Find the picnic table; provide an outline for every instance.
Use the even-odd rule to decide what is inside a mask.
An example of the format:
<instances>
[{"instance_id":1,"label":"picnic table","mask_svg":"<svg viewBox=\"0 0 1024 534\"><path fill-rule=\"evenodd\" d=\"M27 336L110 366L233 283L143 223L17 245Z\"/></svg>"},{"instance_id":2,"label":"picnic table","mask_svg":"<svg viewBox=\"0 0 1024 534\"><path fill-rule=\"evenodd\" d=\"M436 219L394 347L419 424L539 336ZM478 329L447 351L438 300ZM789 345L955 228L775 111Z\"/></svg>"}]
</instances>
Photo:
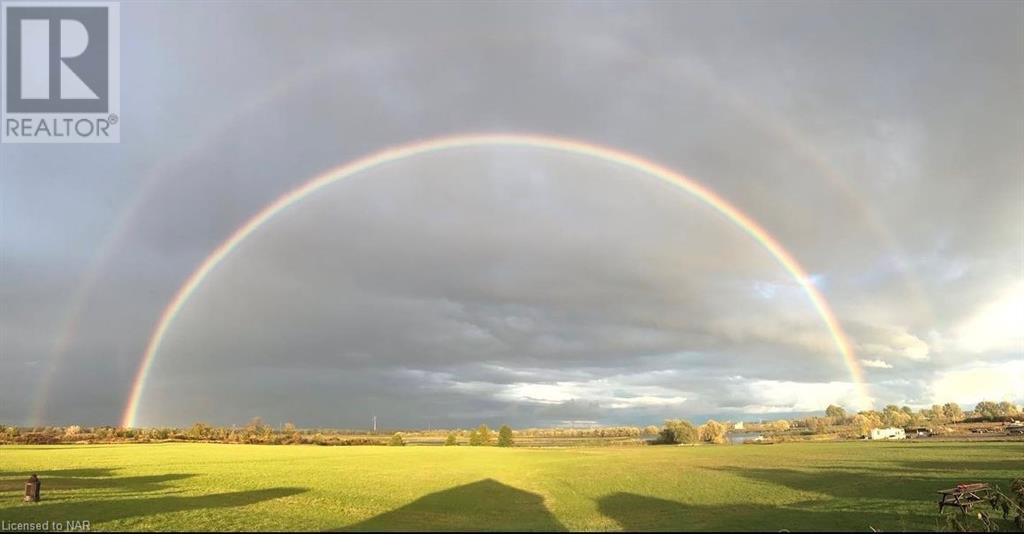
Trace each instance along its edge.
<instances>
[{"instance_id":1,"label":"picnic table","mask_svg":"<svg viewBox=\"0 0 1024 534\"><path fill-rule=\"evenodd\" d=\"M975 483L973 484L960 484L953 488L937 491L940 495L938 503L940 514L945 506L954 506L960 508L962 513L966 513L973 505L983 501L987 501L990 493L992 489L990 485L985 483Z\"/></svg>"}]
</instances>

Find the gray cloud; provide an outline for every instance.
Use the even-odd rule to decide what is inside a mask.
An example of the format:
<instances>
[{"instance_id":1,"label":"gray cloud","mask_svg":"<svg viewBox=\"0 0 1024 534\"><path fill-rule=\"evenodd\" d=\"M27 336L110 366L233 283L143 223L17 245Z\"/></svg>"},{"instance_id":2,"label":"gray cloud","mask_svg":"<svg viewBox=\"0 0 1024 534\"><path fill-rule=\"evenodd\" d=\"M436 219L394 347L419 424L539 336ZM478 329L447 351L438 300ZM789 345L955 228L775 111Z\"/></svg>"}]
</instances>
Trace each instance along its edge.
<instances>
[{"instance_id":1,"label":"gray cloud","mask_svg":"<svg viewBox=\"0 0 1024 534\"><path fill-rule=\"evenodd\" d=\"M652 158L708 184L767 227L809 270L847 328L860 359L877 362L865 369L877 402L925 402L957 373L1020 362L1024 349L1012 340L983 351L965 349L965 324L1021 281L1024 81L1022 6L1010 3L928 4L651 4L367 4L239 5L228 3L124 5L123 12L123 142L113 146L2 146L0 421L27 422L34 393L54 364L45 421L113 424L120 412L146 341L164 305L200 260L256 210L318 172L379 148L421 137L469 131L536 131L608 144ZM507 420L519 424L553 424L567 420L643 423L667 416L800 411L821 402L850 401L849 375L807 298L763 249L713 211L679 191L626 169L576 157L523 149L473 149L426 156L383 167L334 186L273 220L218 268L181 313L161 350L141 413L146 423L238 422L255 415L307 425L362 426L372 411L396 426ZM74 295L92 265L98 269L67 352L53 360L54 341L65 331Z\"/></svg>"}]
</instances>

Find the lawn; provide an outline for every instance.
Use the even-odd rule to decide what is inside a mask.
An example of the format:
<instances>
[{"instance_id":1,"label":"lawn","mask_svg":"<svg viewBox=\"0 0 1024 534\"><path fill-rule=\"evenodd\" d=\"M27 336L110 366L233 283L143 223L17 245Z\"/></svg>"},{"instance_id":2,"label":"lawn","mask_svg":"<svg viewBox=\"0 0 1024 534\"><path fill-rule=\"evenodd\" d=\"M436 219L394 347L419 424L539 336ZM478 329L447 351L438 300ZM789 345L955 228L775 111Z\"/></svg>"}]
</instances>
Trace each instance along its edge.
<instances>
[{"instance_id":1,"label":"lawn","mask_svg":"<svg viewBox=\"0 0 1024 534\"><path fill-rule=\"evenodd\" d=\"M540 449L473 447L352 447L274 446L172 443L156 444L0 447L0 520L10 522L88 520L94 530L417 530L832 530L936 530L939 525L934 492L959 482L980 481L996 483L1006 489L1011 478L1024 475L1024 443L882 443L850 442L728 446ZM43 481L43 502L21 503L24 479L35 471Z\"/></svg>"}]
</instances>

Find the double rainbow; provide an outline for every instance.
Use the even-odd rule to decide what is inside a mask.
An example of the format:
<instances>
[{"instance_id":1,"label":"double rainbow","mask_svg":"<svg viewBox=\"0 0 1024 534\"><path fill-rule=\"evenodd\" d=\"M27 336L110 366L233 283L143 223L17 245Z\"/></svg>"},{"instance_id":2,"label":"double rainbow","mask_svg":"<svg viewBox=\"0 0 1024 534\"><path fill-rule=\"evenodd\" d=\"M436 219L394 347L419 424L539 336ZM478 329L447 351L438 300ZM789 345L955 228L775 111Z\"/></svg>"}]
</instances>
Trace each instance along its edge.
<instances>
[{"instance_id":1,"label":"double rainbow","mask_svg":"<svg viewBox=\"0 0 1024 534\"><path fill-rule=\"evenodd\" d=\"M824 297L814 285L801 265L779 242L755 221L709 188L673 170L624 151L571 139L529 134L472 134L434 138L387 148L327 171L277 199L250 218L215 249L186 280L163 310L147 345L122 416L122 427L134 427L148 376L166 333L189 299L210 273L249 236L279 213L329 185L380 165L424 154L462 148L491 146L528 147L586 156L624 166L653 176L684 190L716 210L751 236L781 264L805 292L827 328L850 374L862 403L869 406L870 400L863 378L863 372L855 356L849 340Z\"/></svg>"}]
</instances>

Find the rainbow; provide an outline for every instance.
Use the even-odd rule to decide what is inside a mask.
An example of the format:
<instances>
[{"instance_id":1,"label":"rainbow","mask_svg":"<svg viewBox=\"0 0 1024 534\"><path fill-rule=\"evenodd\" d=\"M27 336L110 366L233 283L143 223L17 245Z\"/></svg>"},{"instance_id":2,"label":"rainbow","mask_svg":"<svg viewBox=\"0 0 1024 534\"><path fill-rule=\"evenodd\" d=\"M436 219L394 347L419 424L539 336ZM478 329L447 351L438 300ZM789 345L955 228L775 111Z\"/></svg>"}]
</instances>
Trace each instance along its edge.
<instances>
[{"instance_id":1,"label":"rainbow","mask_svg":"<svg viewBox=\"0 0 1024 534\"><path fill-rule=\"evenodd\" d=\"M167 331L190 298L212 271L246 239L276 215L329 185L380 165L424 154L462 148L494 146L535 148L585 156L621 165L650 175L683 189L720 213L752 237L778 261L804 291L827 328L850 374L862 404L871 405L861 368L848 338L827 302L798 261L777 240L755 221L709 188L664 166L623 151L572 139L532 134L469 134L432 138L387 148L331 169L276 199L249 219L207 256L177 291L163 310L150 337L135 377L122 418L122 427L134 427L148 376Z\"/></svg>"}]
</instances>

